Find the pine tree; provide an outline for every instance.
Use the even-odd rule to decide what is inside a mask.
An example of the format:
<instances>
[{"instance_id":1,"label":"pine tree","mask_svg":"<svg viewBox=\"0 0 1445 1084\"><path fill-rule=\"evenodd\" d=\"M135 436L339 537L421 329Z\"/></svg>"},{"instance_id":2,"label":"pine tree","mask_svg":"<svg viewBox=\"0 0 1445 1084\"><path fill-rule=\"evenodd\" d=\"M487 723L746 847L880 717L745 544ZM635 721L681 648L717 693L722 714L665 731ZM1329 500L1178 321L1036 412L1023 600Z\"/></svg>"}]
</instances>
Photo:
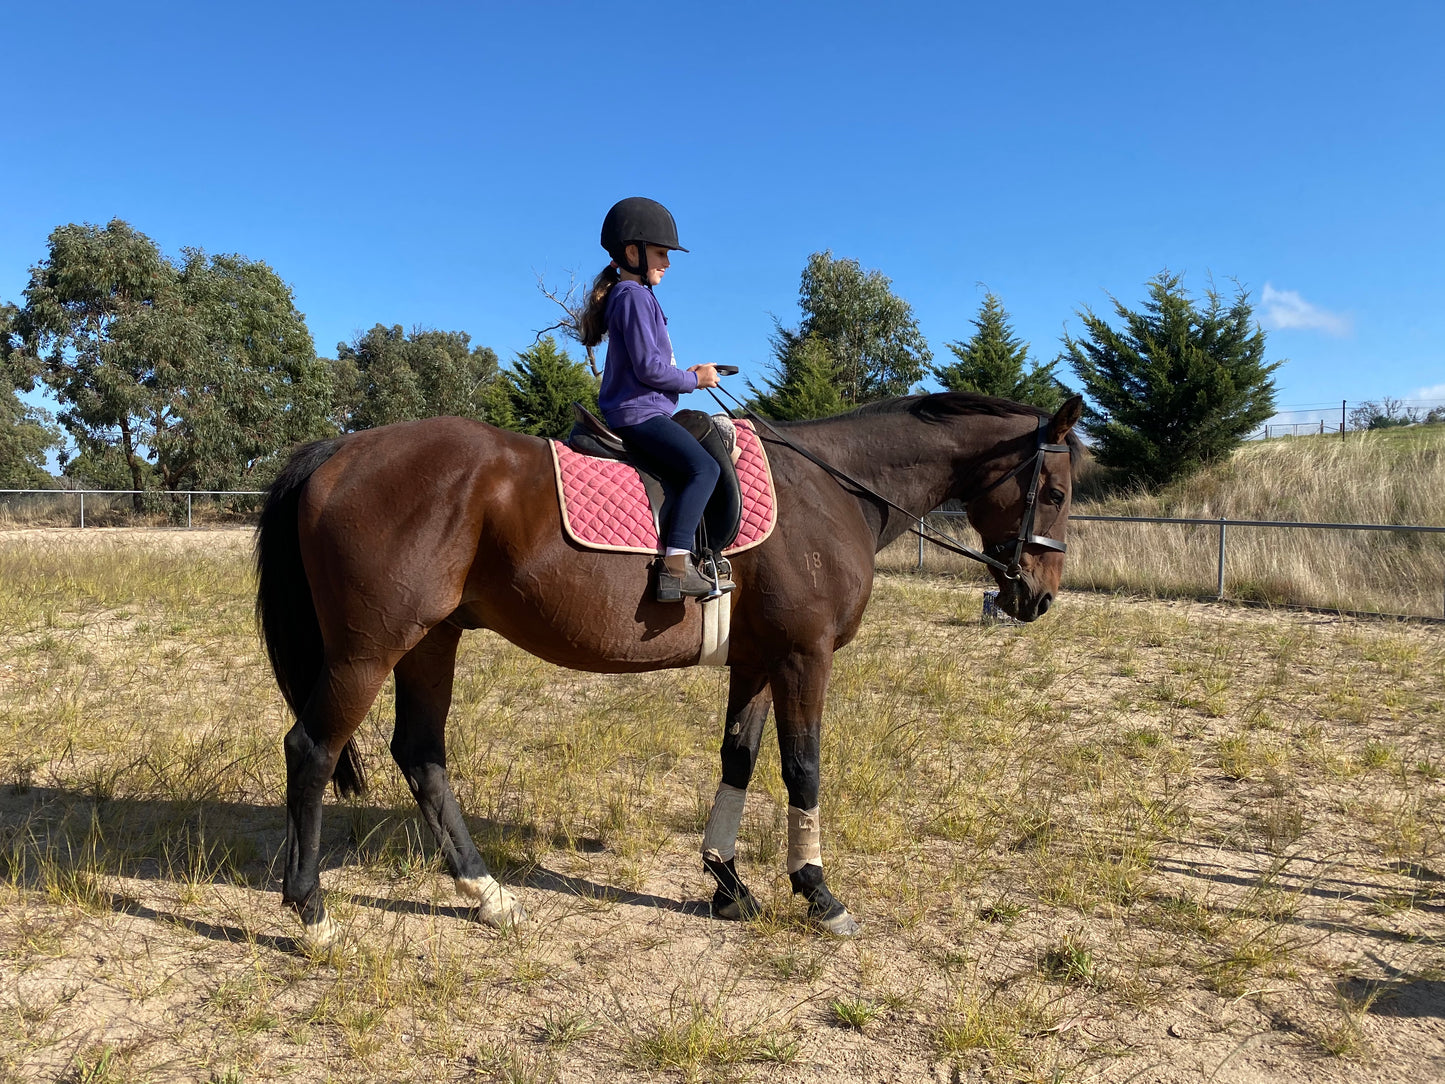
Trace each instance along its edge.
<instances>
[{"instance_id":1,"label":"pine tree","mask_svg":"<svg viewBox=\"0 0 1445 1084\"><path fill-rule=\"evenodd\" d=\"M1122 327L1116 331L1088 308L1080 312L1087 338L1064 337L1065 351L1092 402L1085 420L1100 462L1123 473L1131 481L1158 484L1189 474L1205 464L1226 456L1274 413L1274 383L1271 375L1283 362L1265 363L1265 334L1254 321L1246 291L1241 288L1228 306L1211 285L1200 308L1183 289L1182 276L1164 271L1148 282L1149 299L1140 313L1113 302Z\"/></svg>"},{"instance_id":2,"label":"pine tree","mask_svg":"<svg viewBox=\"0 0 1445 1084\"><path fill-rule=\"evenodd\" d=\"M842 412L848 408L840 393L836 369L825 342L816 334L783 342L780 337L774 340L778 358L773 368L773 378L768 382L771 392L756 393L752 406L765 417L780 420L802 419L824 417Z\"/></svg>"},{"instance_id":3,"label":"pine tree","mask_svg":"<svg viewBox=\"0 0 1445 1084\"><path fill-rule=\"evenodd\" d=\"M956 359L953 363L933 368L934 374L946 390L972 392L1035 405L1053 411L1062 404L1066 393L1053 373L1059 360L1043 365L1029 359L1029 345L1014 335L1007 313L996 295L988 292L973 323L977 331L967 342L957 341L946 344Z\"/></svg>"},{"instance_id":4,"label":"pine tree","mask_svg":"<svg viewBox=\"0 0 1445 1084\"><path fill-rule=\"evenodd\" d=\"M573 426L572 402L580 402L596 413L599 384L583 362L574 362L565 350L559 350L552 336L545 336L527 351L521 352L494 387L489 401L489 418L494 424L520 432L547 437L564 438Z\"/></svg>"}]
</instances>

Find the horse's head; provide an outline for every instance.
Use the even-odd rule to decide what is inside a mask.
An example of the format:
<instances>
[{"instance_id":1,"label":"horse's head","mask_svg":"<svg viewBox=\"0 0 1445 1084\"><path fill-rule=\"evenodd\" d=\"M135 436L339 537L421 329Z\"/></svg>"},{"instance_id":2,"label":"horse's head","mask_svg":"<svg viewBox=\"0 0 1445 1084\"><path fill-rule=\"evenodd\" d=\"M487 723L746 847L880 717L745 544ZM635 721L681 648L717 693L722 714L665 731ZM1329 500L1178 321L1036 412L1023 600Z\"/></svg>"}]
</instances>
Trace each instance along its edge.
<instances>
[{"instance_id":1,"label":"horse's head","mask_svg":"<svg viewBox=\"0 0 1445 1084\"><path fill-rule=\"evenodd\" d=\"M1018 440L1017 453L1001 464L997 477L968 504L968 519L983 540L985 553L1008 568L990 567L999 587L998 605L1008 614L1023 621L1032 621L1047 612L1059 587L1064 561L1063 545L1072 492L1072 461L1079 445L1070 433L1082 414L1082 397L1077 395L1067 400L1052 417L1040 418L1040 424Z\"/></svg>"}]
</instances>

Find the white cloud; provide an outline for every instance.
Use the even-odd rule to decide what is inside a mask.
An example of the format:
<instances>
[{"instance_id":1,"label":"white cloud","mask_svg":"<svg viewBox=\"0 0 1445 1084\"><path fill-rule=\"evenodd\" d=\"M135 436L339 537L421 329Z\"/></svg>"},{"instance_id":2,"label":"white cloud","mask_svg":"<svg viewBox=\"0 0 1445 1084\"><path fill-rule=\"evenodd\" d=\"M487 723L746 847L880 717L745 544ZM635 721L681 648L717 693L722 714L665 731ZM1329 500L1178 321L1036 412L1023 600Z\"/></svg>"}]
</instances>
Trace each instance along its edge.
<instances>
[{"instance_id":1,"label":"white cloud","mask_svg":"<svg viewBox=\"0 0 1445 1084\"><path fill-rule=\"evenodd\" d=\"M1419 388L1411 392L1404 398L1408 401L1422 401L1429 402L1438 401L1445 402L1445 383Z\"/></svg>"},{"instance_id":2,"label":"white cloud","mask_svg":"<svg viewBox=\"0 0 1445 1084\"><path fill-rule=\"evenodd\" d=\"M1263 321L1271 330L1299 329L1306 330L1318 330L1337 337L1349 335L1352 330L1352 320L1348 315L1331 312L1305 301L1297 291L1277 290L1267 282L1262 291Z\"/></svg>"}]
</instances>

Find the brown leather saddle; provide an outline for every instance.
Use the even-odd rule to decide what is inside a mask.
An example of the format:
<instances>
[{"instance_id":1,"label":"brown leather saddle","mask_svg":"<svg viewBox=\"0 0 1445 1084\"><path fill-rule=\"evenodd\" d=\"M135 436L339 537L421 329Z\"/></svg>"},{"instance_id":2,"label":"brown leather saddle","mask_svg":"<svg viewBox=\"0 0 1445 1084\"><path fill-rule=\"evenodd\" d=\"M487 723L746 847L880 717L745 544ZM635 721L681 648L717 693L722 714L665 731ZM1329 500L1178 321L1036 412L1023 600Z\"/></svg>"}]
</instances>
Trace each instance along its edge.
<instances>
[{"instance_id":1,"label":"brown leather saddle","mask_svg":"<svg viewBox=\"0 0 1445 1084\"><path fill-rule=\"evenodd\" d=\"M732 447L711 416L702 411L684 409L672 415L717 461L721 469L718 482L709 500L699 527L695 549L698 554L719 553L737 538L742 518L742 494L732 456ZM666 505L671 496L671 487L648 457L629 448L621 438L581 404L573 402L575 424L565 443L579 454L627 462L638 470L658 524L666 522Z\"/></svg>"}]
</instances>

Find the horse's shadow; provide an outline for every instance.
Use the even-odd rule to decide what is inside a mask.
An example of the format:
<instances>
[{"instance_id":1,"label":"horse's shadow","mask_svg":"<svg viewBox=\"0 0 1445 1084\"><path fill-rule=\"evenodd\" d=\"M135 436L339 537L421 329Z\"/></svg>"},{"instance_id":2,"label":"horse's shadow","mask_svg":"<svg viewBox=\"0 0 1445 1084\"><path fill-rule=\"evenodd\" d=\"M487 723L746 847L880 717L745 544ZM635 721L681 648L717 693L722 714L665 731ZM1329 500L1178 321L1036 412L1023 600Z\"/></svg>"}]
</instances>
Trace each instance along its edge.
<instances>
[{"instance_id":1,"label":"horse's shadow","mask_svg":"<svg viewBox=\"0 0 1445 1084\"><path fill-rule=\"evenodd\" d=\"M39 889L55 878L93 872L144 881L182 881L278 891L286 837L284 811L278 806L222 800L179 801L160 799L105 798L60 788L6 788L0 794L0 865L15 881ZM517 860L516 853L550 848L602 854L608 848L596 838L556 838L529 825L468 816L468 826L500 881L558 895L706 917L711 913L706 900L685 901L630 890L554 871L534 860ZM439 863L427 831L414 809L338 804L324 822L321 852L323 870L376 862L408 866ZM297 938L267 935L160 911L124 893L98 886L91 891L94 901L120 913L178 926L211 940L232 943L251 941L279 952L301 951ZM472 920L475 908L351 892L340 893L354 905L389 912Z\"/></svg>"}]
</instances>

